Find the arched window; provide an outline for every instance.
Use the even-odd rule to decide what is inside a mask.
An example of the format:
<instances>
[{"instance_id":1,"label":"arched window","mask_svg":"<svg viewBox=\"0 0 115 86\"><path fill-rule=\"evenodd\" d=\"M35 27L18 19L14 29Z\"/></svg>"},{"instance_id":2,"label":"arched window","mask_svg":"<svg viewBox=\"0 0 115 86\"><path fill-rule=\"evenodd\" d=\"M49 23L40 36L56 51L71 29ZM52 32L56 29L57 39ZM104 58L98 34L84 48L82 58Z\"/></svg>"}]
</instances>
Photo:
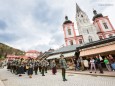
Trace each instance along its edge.
<instances>
[{"instance_id":1,"label":"arched window","mask_svg":"<svg viewBox=\"0 0 115 86\"><path fill-rule=\"evenodd\" d=\"M83 17L83 15L80 16Z\"/></svg>"},{"instance_id":2,"label":"arched window","mask_svg":"<svg viewBox=\"0 0 115 86\"><path fill-rule=\"evenodd\" d=\"M108 27L106 23L104 22L103 24L106 30L107 28L108 30Z\"/></svg>"},{"instance_id":3,"label":"arched window","mask_svg":"<svg viewBox=\"0 0 115 86\"><path fill-rule=\"evenodd\" d=\"M102 40L104 38L101 36L99 36L99 39Z\"/></svg>"},{"instance_id":4,"label":"arched window","mask_svg":"<svg viewBox=\"0 0 115 86\"><path fill-rule=\"evenodd\" d=\"M89 34L88 28L87 30L87 34Z\"/></svg>"},{"instance_id":5,"label":"arched window","mask_svg":"<svg viewBox=\"0 0 115 86\"><path fill-rule=\"evenodd\" d=\"M89 42L92 42L93 40L91 36L88 37Z\"/></svg>"},{"instance_id":6,"label":"arched window","mask_svg":"<svg viewBox=\"0 0 115 86\"><path fill-rule=\"evenodd\" d=\"M112 34L107 35L110 37L112 37Z\"/></svg>"},{"instance_id":7,"label":"arched window","mask_svg":"<svg viewBox=\"0 0 115 86\"><path fill-rule=\"evenodd\" d=\"M71 40L70 43L70 45L73 45L73 40Z\"/></svg>"},{"instance_id":8,"label":"arched window","mask_svg":"<svg viewBox=\"0 0 115 86\"><path fill-rule=\"evenodd\" d=\"M68 34L71 35L71 29L68 29Z\"/></svg>"},{"instance_id":9,"label":"arched window","mask_svg":"<svg viewBox=\"0 0 115 86\"><path fill-rule=\"evenodd\" d=\"M79 44L82 44L82 39L79 39Z\"/></svg>"}]
</instances>

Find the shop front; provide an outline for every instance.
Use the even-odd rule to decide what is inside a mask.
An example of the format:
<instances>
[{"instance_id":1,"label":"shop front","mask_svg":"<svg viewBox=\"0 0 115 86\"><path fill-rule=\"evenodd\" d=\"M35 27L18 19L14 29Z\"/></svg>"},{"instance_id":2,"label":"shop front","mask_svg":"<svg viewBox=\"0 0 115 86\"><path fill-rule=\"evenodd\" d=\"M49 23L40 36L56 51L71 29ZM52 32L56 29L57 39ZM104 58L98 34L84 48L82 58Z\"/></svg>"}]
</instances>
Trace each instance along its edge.
<instances>
[{"instance_id":1,"label":"shop front","mask_svg":"<svg viewBox=\"0 0 115 86\"><path fill-rule=\"evenodd\" d=\"M68 69L73 69L74 65L74 61L73 60L75 56L75 52L74 51L72 52L66 52L64 53L63 51L63 54L68 66ZM50 63L52 60L55 60L57 65L57 68L61 68L60 67L59 61L61 53L60 55L60 53L58 54L52 55L47 58L47 59Z\"/></svg>"}]
</instances>

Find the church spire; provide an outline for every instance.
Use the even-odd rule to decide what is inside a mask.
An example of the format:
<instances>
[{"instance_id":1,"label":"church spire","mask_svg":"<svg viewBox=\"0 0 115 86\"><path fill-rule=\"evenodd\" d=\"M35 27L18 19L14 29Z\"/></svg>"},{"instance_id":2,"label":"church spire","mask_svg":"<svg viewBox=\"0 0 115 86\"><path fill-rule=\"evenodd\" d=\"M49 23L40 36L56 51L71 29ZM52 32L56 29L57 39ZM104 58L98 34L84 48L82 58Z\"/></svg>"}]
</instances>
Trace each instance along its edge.
<instances>
[{"instance_id":1,"label":"church spire","mask_svg":"<svg viewBox=\"0 0 115 86\"><path fill-rule=\"evenodd\" d=\"M80 7L79 7L77 3L76 4L76 14L82 11Z\"/></svg>"}]
</instances>

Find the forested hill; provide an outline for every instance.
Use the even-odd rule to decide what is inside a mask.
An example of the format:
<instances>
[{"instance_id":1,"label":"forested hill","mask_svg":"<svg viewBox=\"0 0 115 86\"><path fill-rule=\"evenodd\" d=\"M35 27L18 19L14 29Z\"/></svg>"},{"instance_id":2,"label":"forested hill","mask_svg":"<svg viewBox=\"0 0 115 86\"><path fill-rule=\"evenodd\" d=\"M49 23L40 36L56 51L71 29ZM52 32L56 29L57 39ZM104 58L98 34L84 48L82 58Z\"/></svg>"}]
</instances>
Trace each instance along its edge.
<instances>
[{"instance_id":1,"label":"forested hill","mask_svg":"<svg viewBox=\"0 0 115 86\"><path fill-rule=\"evenodd\" d=\"M21 55L25 54L23 53L25 52L18 49L14 48L2 43L0 43L0 58L5 57L9 54Z\"/></svg>"}]
</instances>

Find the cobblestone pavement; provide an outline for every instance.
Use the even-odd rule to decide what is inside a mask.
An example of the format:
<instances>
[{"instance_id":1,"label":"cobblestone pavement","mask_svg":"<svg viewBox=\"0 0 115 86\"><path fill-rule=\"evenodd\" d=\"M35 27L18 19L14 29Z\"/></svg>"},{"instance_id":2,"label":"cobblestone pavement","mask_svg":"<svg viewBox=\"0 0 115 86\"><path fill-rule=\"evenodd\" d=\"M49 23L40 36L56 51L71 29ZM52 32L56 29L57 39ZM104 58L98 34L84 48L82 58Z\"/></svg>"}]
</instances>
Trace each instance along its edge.
<instances>
[{"instance_id":1,"label":"cobblestone pavement","mask_svg":"<svg viewBox=\"0 0 115 86\"><path fill-rule=\"evenodd\" d=\"M16 75L12 74L8 71L5 69L0 69L0 78L3 82L5 85L6 86L115 86L115 78L113 77L108 77L96 76L98 77L87 75L71 74L67 74L67 77L68 81L64 82L62 80L61 73L57 73L57 75L53 75L52 76L51 71L47 71L49 72L45 75L47 76L41 76L41 74L35 75L33 75L33 78L28 78L27 74L25 74L21 77L19 77Z\"/></svg>"}]
</instances>

